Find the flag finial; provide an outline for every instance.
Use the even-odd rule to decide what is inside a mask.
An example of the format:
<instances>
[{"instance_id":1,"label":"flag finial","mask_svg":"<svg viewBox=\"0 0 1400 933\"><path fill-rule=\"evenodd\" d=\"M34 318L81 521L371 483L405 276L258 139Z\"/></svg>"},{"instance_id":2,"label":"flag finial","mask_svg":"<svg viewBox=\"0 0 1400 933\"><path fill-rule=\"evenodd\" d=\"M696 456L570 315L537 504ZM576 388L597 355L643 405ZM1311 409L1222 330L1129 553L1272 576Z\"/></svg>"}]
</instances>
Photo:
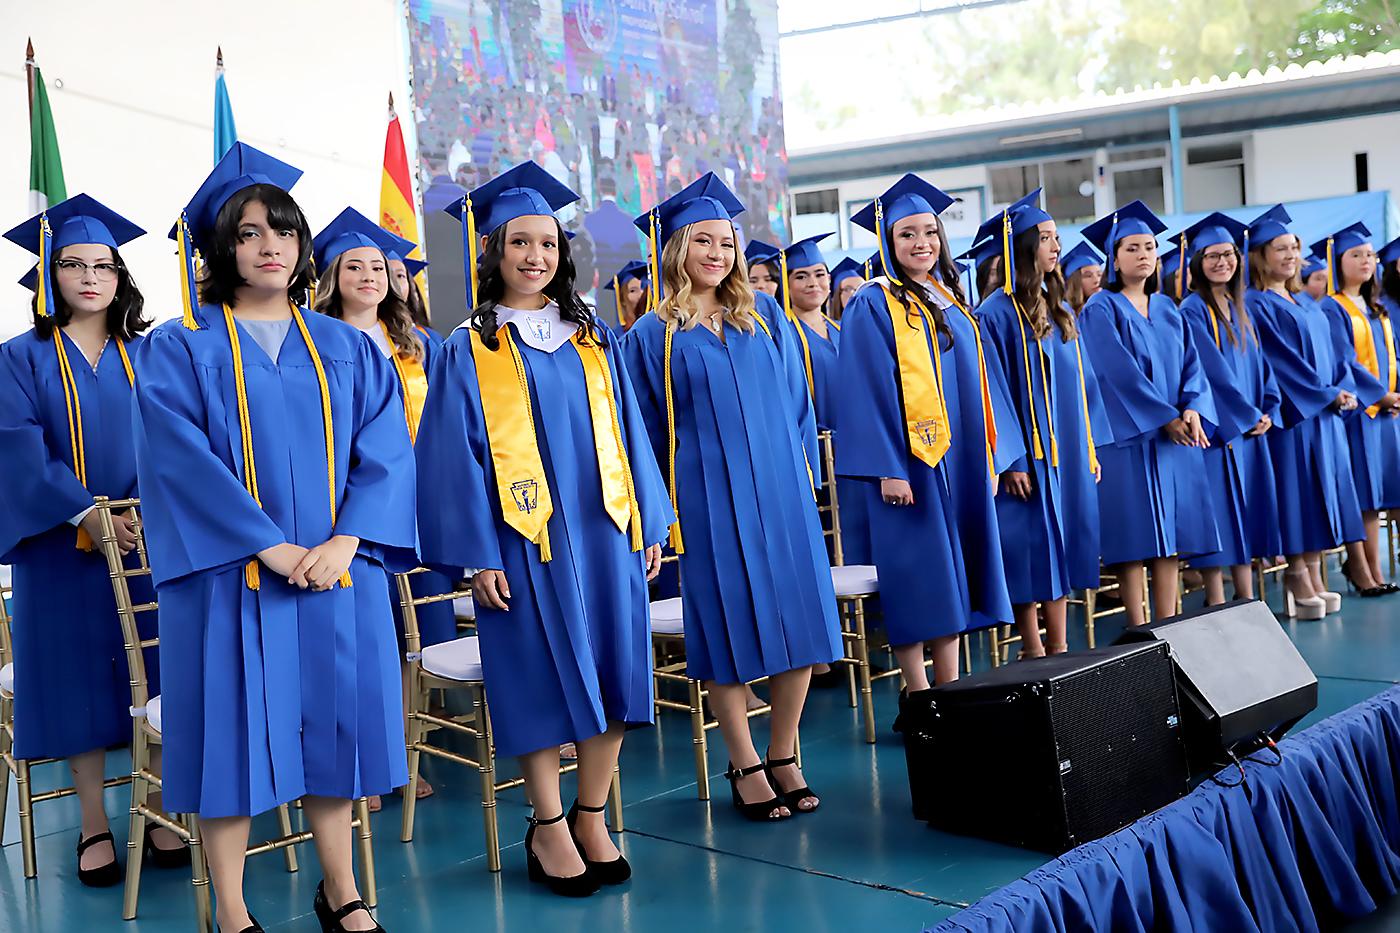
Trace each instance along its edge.
<instances>
[{"instance_id":1,"label":"flag finial","mask_svg":"<svg viewBox=\"0 0 1400 933\"><path fill-rule=\"evenodd\" d=\"M394 108L394 103L392 91L388 92L388 105L391 112Z\"/></svg>"},{"instance_id":2,"label":"flag finial","mask_svg":"<svg viewBox=\"0 0 1400 933\"><path fill-rule=\"evenodd\" d=\"M216 67L220 69L224 68L224 64L221 46L216 46Z\"/></svg>"},{"instance_id":3,"label":"flag finial","mask_svg":"<svg viewBox=\"0 0 1400 933\"><path fill-rule=\"evenodd\" d=\"M27 38L26 55L26 65L33 65L35 60L35 56L32 38Z\"/></svg>"}]
</instances>

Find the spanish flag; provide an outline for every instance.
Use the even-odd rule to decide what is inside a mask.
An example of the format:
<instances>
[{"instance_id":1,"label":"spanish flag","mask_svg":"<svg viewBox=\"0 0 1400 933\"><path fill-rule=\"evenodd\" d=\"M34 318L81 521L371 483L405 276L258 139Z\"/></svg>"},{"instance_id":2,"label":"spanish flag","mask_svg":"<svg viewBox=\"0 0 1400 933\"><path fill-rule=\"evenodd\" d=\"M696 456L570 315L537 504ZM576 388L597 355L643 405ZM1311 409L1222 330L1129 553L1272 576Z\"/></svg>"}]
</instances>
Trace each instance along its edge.
<instances>
[{"instance_id":1,"label":"spanish flag","mask_svg":"<svg viewBox=\"0 0 1400 933\"><path fill-rule=\"evenodd\" d=\"M388 124L384 153L381 187L380 225L391 232L415 243L420 243L417 226L410 172L402 130L393 103L392 92L388 101ZM426 275L420 272L417 278L420 289L427 295ZM420 245L410 254L414 258L423 258Z\"/></svg>"}]
</instances>

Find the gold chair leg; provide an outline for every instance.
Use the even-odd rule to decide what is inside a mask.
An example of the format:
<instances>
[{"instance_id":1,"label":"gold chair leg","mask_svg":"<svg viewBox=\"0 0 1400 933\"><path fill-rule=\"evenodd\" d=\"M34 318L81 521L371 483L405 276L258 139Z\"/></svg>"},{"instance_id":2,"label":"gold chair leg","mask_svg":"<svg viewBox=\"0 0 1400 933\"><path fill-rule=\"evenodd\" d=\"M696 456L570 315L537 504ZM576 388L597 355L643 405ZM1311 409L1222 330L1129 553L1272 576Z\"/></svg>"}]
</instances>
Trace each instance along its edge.
<instances>
[{"instance_id":1,"label":"gold chair leg","mask_svg":"<svg viewBox=\"0 0 1400 933\"><path fill-rule=\"evenodd\" d=\"M710 796L706 732L704 726L704 718L702 688L700 682L693 678L688 678L689 710L691 725L693 750L697 782L697 795L700 800L708 800Z\"/></svg>"},{"instance_id":2,"label":"gold chair leg","mask_svg":"<svg viewBox=\"0 0 1400 933\"><path fill-rule=\"evenodd\" d=\"M859 700L858 679L857 675L858 659L855 663L846 663L847 683L850 709L858 708ZM853 631L853 625L851 619L853 609L850 600L840 600L838 604L838 615L842 633L849 633ZM847 655L847 639L843 637L841 641L843 655ZM848 656L854 660L856 656L852 651Z\"/></svg>"},{"instance_id":3,"label":"gold chair leg","mask_svg":"<svg viewBox=\"0 0 1400 933\"><path fill-rule=\"evenodd\" d=\"M282 836L286 837L292 835L292 828L290 808L284 803L277 808L278 814L279 830ZM296 873L299 869L299 862L294 846L287 846L283 850L286 867L289 873Z\"/></svg>"},{"instance_id":4,"label":"gold chair leg","mask_svg":"<svg viewBox=\"0 0 1400 933\"><path fill-rule=\"evenodd\" d=\"M213 933L214 927L209 871L202 843L202 831L199 817L195 814L188 814L184 817L190 833L189 847L191 854L192 882L196 903L197 927L200 933Z\"/></svg>"},{"instance_id":5,"label":"gold chair leg","mask_svg":"<svg viewBox=\"0 0 1400 933\"><path fill-rule=\"evenodd\" d=\"M611 816L610 825L612 832L619 833L624 832L623 805L620 780L620 766L615 765L609 791L609 800Z\"/></svg>"},{"instance_id":6,"label":"gold chair leg","mask_svg":"<svg viewBox=\"0 0 1400 933\"><path fill-rule=\"evenodd\" d=\"M858 600L854 607L854 624L856 635L855 639L858 677L866 744L874 744L876 740L868 641L865 622L864 600Z\"/></svg>"},{"instance_id":7,"label":"gold chair leg","mask_svg":"<svg viewBox=\"0 0 1400 933\"><path fill-rule=\"evenodd\" d=\"M377 882L373 852L371 815L367 798L359 798L352 804L358 821L356 837L360 866L360 887L363 899L369 907L377 907Z\"/></svg>"},{"instance_id":8,"label":"gold chair leg","mask_svg":"<svg viewBox=\"0 0 1400 933\"><path fill-rule=\"evenodd\" d=\"M24 876L31 879L37 876L37 868L35 850L35 841L32 810L32 792L29 765L26 760L16 759L16 786L18 801Z\"/></svg>"},{"instance_id":9,"label":"gold chair leg","mask_svg":"<svg viewBox=\"0 0 1400 933\"><path fill-rule=\"evenodd\" d=\"M413 838L416 809L417 792L421 762L420 744L426 739L426 731L418 717L419 713L428 708L427 692L411 677L409 691L410 710L407 716L407 760L409 781L403 792L401 822L401 841L407 843Z\"/></svg>"},{"instance_id":10,"label":"gold chair leg","mask_svg":"<svg viewBox=\"0 0 1400 933\"><path fill-rule=\"evenodd\" d=\"M10 700L0 700L0 840L3 840L8 810L8 794L11 772L7 761L12 752L12 741L10 729L6 724L12 722L12 708Z\"/></svg>"},{"instance_id":11,"label":"gold chair leg","mask_svg":"<svg viewBox=\"0 0 1400 933\"><path fill-rule=\"evenodd\" d=\"M487 851L488 871L501 872L500 846L494 770L494 752L484 686L474 686L472 690L476 721L478 751L477 756L481 787L484 831Z\"/></svg>"},{"instance_id":12,"label":"gold chair leg","mask_svg":"<svg viewBox=\"0 0 1400 933\"><path fill-rule=\"evenodd\" d=\"M149 797L149 785L144 775L149 759L146 739L139 731L139 722L132 749L133 767L127 848L128 852L123 903L123 916L125 920L133 920L137 914L146 820L143 809L147 805Z\"/></svg>"}]
</instances>

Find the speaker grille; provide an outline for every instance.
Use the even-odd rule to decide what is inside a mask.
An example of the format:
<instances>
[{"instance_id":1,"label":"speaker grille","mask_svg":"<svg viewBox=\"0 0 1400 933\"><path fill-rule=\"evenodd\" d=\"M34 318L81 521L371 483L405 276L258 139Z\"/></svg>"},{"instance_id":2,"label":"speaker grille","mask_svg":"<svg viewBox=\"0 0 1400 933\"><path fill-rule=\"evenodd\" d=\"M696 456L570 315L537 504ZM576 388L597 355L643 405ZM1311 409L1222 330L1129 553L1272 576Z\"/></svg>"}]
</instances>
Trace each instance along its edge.
<instances>
[{"instance_id":1,"label":"speaker grille","mask_svg":"<svg viewBox=\"0 0 1400 933\"><path fill-rule=\"evenodd\" d=\"M1182 749L1172 669L1157 652L1145 652L1083 670L1054 681L1049 700L1070 843L1074 844L1100 837L1182 795L1187 779Z\"/></svg>"}]
</instances>

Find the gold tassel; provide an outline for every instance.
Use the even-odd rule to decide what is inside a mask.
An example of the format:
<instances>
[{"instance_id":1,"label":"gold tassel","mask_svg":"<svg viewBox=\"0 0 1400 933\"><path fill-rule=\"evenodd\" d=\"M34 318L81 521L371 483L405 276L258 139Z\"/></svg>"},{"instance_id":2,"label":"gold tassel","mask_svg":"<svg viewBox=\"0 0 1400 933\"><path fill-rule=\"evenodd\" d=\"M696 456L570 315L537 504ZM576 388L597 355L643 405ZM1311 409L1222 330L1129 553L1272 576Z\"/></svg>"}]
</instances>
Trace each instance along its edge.
<instances>
[{"instance_id":1,"label":"gold tassel","mask_svg":"<svg viewBox=\"0 0 1400 933\"><path fill-rule=\"evenodd\" d=\"M886 255L885 244L885 233L883 227L883 209L881 201L878 197L874 200L875 209L876 233L879 253L885 277L893 284L901 287L903 283L895 277L892 264Z\"/></svg>"},{"instance_id":2,"label":"gold tassel","mask_svg":"<svg viewBox=\"0 0 1400 933\"><path fill-rule=\"evenodd\" d=\"M178 221L177 248L181 272L182 324L189 330L198 330L199 326L195 315L198 299L195 290L196 273L194 267L194 254L186 214L182 212Z\"/></svg>"},{"instance_id":3,"label":"gold tassel","mask_svg":"<svg viewBox=\"0 0 1400 933\"><path fill-rule=\"evenodd\" d=\"M85 528L78 527L76 537L76 548L81 551L90 552L96 548L90 535Z\"/></svg>"},{"instance_id":4,"label":"gold tassel","mask_svg":"<svg viewBox=\"0 0 1400 933\"><path fill-rule=\"evenodd\" d=\"M248 589L252 591L258 591L260 588L260 566L258 558L254 558L245 565L245 583Z\"/></svg>"}]
</instances>

